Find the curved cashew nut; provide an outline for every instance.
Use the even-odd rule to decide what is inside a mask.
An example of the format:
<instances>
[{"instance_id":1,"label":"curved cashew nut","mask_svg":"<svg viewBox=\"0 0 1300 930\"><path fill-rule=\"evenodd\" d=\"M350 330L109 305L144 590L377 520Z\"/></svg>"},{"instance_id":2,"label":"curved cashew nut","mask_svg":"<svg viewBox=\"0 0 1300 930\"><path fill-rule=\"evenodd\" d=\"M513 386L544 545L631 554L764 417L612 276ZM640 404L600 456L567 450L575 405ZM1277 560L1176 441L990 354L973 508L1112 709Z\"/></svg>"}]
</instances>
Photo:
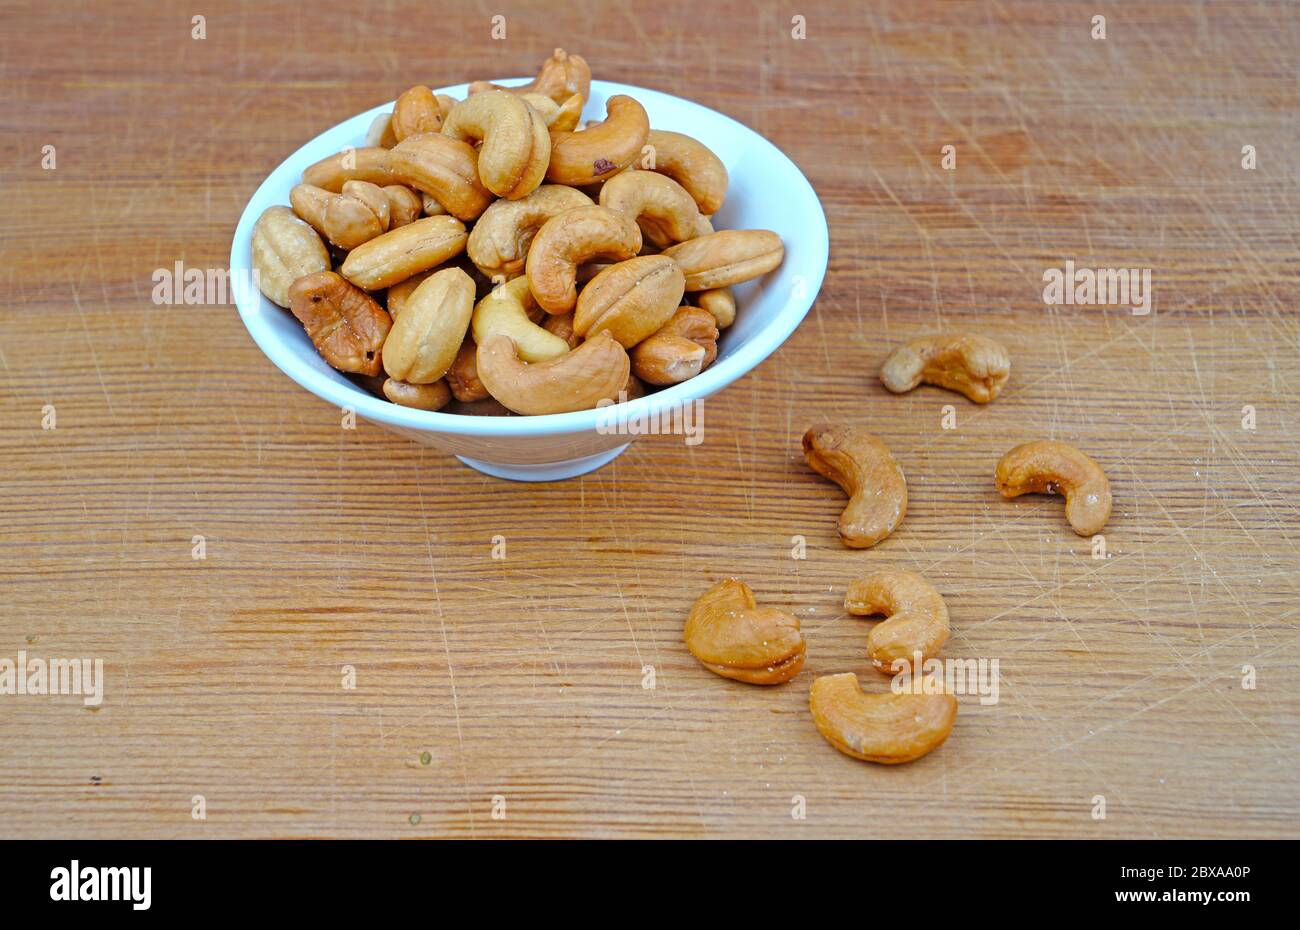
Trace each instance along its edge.
<instances>
[{"instance_id":1,"label":"curved cashew nut","mask_svg":"<svg viewBox=\"0 0 1300 930\"><path fill-rule=\"evenodd\" d=\"M933 334L912 340L894 350L882 366L880 377L887 389L895 393L904 393L924 382L962 393L975 403L989 403L997 397L1010 375L1010 358L1005 348L994 340L980 335L964 333Z\"/></svg>"},{"instance_id":2,"label":"curved cashew nut","mask_svg":"<svg viewBox=\"0 0 1300 930\"><path fill-rule=\"evenodd\" d=\"M700 233L701 214L691 195L676 182L665 175L649 171L629 170L614 176L602 186L599 196L599 204L620 213L638 223L646 240L660 248L691 239Z\"/></svg>"},{"instance_id":3,"label":"curved cashew nut","mask_svg":"<svg viewBox=\"0 0 1300 930\"><path fill-rule=\"evenodd\" d=\"M520 277L499 286L482 299L474 309L471 325L474 342L481 345L491 336L499 333L509 336L514 342L519 357L527 363L540 362L566 355L570 350L566 341L528 319L528 310L535 305L526 278Z\"/></svg>"},{"instance_id":4,"label":"curved cashew nut","mask_svg":"<svg viewBox=\"0 0 1300 930\"><path fill-rule=\"evenodd\" d=\"M577 300L576 279L577 266L594 259L607 258L620 262L636 257L641 248L641 233L635 223L612 211L593 205L570 210L545 222L535 236L529 248L526 263L526 272L532 292L539 305L550 314L563 313L573 308Z\"/></svg>"},{"instance_id":5,"label":"curved cashew nut","mask_svg":"<svg viewBox=\"0 0 1300 930\"><path fill-rule=\"evenodd\" d=\"M676 181L695 199L701 213L707 216L715 214L724 202L729 182L727 169L720 159L705 145L692 137L681 133L659 130L650 130L647 140L648 151L641 167L666 175Z\"/></svg>"},{"instance_id":6,"label":"curved cashew nut","mask_svg":"<svg viewBox=\"0 0 1300 930\"><path fill-rule=\"evenodd\" d=\"M630 165L640 154L649 133L648 115L640 103L626 95L615 95L606 102L607 117L605 121L580 132L559 131L551 133L551 157L546 176L549 181L573 186L588 185L608 178Z\"/></svg>"},{"instance_id":7,"label":"curved cashew nut","mask_svg":"<svg viewBox=\"0 0 1300 930\"><path fill-rule=\"evenodd\" d=\"M627 382L630 368L626 351L608 334L601 334L563 356L543 362L527 364L519 359L514 343L508 336L496 333L479 346L477 360L479 378L492 396L510 410L520 414L537 415L575 411L594 408L602 399L614 400Z\"/></svg>"},{"instance_id":8,"label":"curved cashew nut","mask_svg":"<svg viewBox=\"0 0 1300 930\"><path fill-rule=\"evenodd\" d=\"M349 250L384 233L390 225L390 204L384 189L368 182L358 181L345 181L341 193L333 193L311 185L299 184L290 191L290 199L294 212L313 227L327 240L342 249Z\"/></svg>"},{"instance_id":9,"label":"curved cashew nut","mask_svg":"<svg viewBox=\"0 0 1300 930\"><path fill-rule=\"evenodd\" d=\"M472 82L469 86L469 93L473 95L496 89L507 89L519 94L538 93L558 103L562 103L575 95L579 95L583 106L590 94L591 71L585 59L578 55L570 55L561 48L556 48L550 58L542 65L536 78L528 84L511 88L500 88L496 85L483 81Z\"/></svg>"},{"instance_id":10,"label":"curved cashew nut","mask_svg":"<svg viewBox=\"0 0 1300 930\"><path fill-rule=\"evenodd\" d=\"M921 576L907 571L894 570L874 572L852 583L846 592L844 609L856 616L884 615L887 619L875 626L868 635L868 654L874 666L881 672L891 675L893 661L904 660L915 667L915 673L920 673L919 663L936 654L949 636L949 616L945 602L937 590Z\"/></svg>"},{"instance_id":11,"label":"curved cashew nut","mask_svg":"<svg viewBox=\"0 0 1300 930\"><path fill-rule=\"evenodd\" d=\"M541 184L550 161L551 141L546 125L536 111L518 96L504 91L491 91L469 97L455 105L442 127L442 134L463 142L482 142L478 155L478 174L485 187L500 197L514 200L527 195Z\"/></svg>"},{"instance_id":12,"label":"curved cashew nut","mask_svg":"<svg viewBox=\"0 0 1300 930\"><path fill-rule=\"evenodd\" d=\"M389 163L390 150L382 147L366 147L346 150L315 163L303 171L303 183L335 193L341 192L343 183L350 180L366 181L381 186L400 182L393 176Z\"/></svg>"},{"instance_id":13,"label":"curved cashew nut","mask_svg":"<svg viewBox=\"0 0 1300 930\"><path fill-rule=\"evenodd\" d=\"M784 246L778 234L768 230L724 230L693 238L665 249L662 254L671 257L681 265L686 277L686 291L709 290L740 283L763 275L779 266L784 258Z\"/></svg>"},{"instance_id":14,"label":"curved cashew nut","mask_svg":"<svg viewBox=\"0 0 1300 930\"><path fill-rule=\"evenodd\" d=\"M733 324L736 316L736 304L734 295L729 286L696 292L694 298L696 305L712 314L719 329L725 329Z\"/></svg>"},{"instance_id":15,"label":"curved cashew nut","mask_svg":"<svg viewBox=\"0 0 1300 930\"><path fill-rule=\"evenodd\" d=\"M1051 440L1040 440L1019 445L1007 452L998 463L995 474L997 488L1005 499L1028 493L1064 494L1066 501L1066 516L1074 532L1081 536L1091 536L1101 531L1111 512L1112 502L1108 479L1102 469L1092 458L1068 443Z\"/></svg>"},{"instance_id":16,"label":"curved cashew nut","mask_svg":"<svg viewBox=\"0 0 1300 930\"><path fill-rule=\"evenodd\" d=\"M473 309L474 283L462 269L452 267L433 273L409 295L384 344L383 361L385 371L391 379L420 385L431 384L444 377L463 343Z\"/></svg>"},{"instance_id":17,"label":"curved cashew nut","mask_svg":"<svg viewBox=\"0 0 1300 930\"><path fill-rule=\"evenodd\" d=\"M784 683L794 677L803 667L806 647L798 618L774 608L758 607L750 587L734 577L717 583L697 599L689 612L684 629L684 639L690 652L707 669L721 676L754 684L768 685Z\"/></svg>"},{"instance_id":18,"label":"curved cashew nut","mask_svg":"<svg viewBox=\"0 0 1300 930\"><path fill-rule=\"evenodd\" d=\"M592 205L591 199L576 189L560 185L544 184L523 198L515 200L497 200L486 209L475 224L467 242L467 253L479 270L490 278L502 277L508 279L523 273L529 247L538 230L549 219L570 209Z\"/></svg>"},{"instance_id":19,"label":"curved cashew nut","mask_svg":"<svg viewBox=\"0 0 1300 930\"><path fill-rule=\"evenodd\" d=\"M437 133L443 128L443 117L438 100L428 86L417 85L404 92L397 98L391 118L391 129L395 142L400 142L409 136L424 132Z\"/></svg>"},{"instance_id":20,"label":"curved cashew nut","mask_svg":"<svg viewBox=\"0 0 1300 930\"><path fill-rule=\"evenodd\" d=\"M664 326L673 315L684 293L684 277L677 263L661 255L635 257L615 264L601 271L586 285L577 299L574 315L574 333L586 338L597 332L607 331L626 348L631 348Z\"/></svg>"},{"instance_id":21,"label":"curved cashew nut","mask_svg":"<svg viewBox=\"0 0 1300 930\"><path fill-rule=\"evenodd\" d=\"M838 484L851 499L839 518L838 530L842 543L853 548L870 548L893 532L905 515L907 503L907 485L902 471L883 442L862 430L847 426L823 426L809 429L802 439L806 462L819 474Z\"/></svg>"},{"instance_id":22,"label":"curved cashew nut","mask_svg":"<svg viewBox=\"0 0 1300 930\"><path fill-rule=\"evenodd\" d=\"M914 694L910 693L864 694L856 675L851 672L820 677L814 680L810 694L810 710L819 733L839 751L856 759L884 764L897 764L912 761L928 753L943 743L950 733L957 713L957 701L951 694Z\"/></svg>"},{"instance_id":23,"label":"curved cashew nut","mask_svg":"<svg viewBox=\"0 0 1300 930\"><path fill-rule=\"evenodd\" d=\"M469 144L440 133L419 133L408 137L391 149L385 152L392 179L387 183L402 183L432 196L448 213L462 221L473 220L480 216L492 200L492 196L480 181L478 170L478 154Z\"/></svg>"},{"instance_id":24,"label":"curved cashew nut","mask_svg":"<svg viewBox=\"0 0 1300 930\"><path fill-rule=\"evenodd\" d=\"M633 374L642 380L655 385L667 385L679 383L697 375L716 358L718 330L714 317L705 310L684 305L656 332L636 345L631 354Z\"/></svg>"},{"instance_id":25,"label":"curved cashew nut","mask_svg":"<svg viewBox=\"0 0 1300 930\"><path fill-rule=\"evenodd\" d=\"M388 378L384 381L382 388L384 395L395 404L428 411L437 411L451 401L451 392L445 379L429 384L413 384Z\"/></svg>"}]
</instances>

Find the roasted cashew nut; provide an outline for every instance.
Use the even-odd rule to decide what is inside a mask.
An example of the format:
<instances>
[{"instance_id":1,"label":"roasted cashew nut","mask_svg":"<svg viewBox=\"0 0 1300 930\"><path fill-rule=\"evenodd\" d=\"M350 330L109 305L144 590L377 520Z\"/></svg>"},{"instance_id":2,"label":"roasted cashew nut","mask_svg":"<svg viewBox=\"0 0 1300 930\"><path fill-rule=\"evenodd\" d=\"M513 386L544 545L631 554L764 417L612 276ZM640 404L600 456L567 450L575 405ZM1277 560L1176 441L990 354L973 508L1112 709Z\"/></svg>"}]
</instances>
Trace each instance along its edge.
<instances>
[{"instance_id":1,"label":"roasted cashew nut","mask_svg":"<svg viewBox=\"0 0 1300 930\"><path fill-rule=\"evenodd\" d=\"M388 202L390 218L389 228L394 229L408 224L420 218L422 213L422 196L406 186L398 184L391 184L382 188Z\"/></svg>"},{"instance_id":2,"label":"roasted cashew nut","mask_svg":"<svg viewBox=\"0 0 1300 930\"><path fill-rule=\"evenodd\" d=\"M419 133L408 137L390 150L384 150L392 180L386 183L403 183L431 196L449 213L461 221L470 221L480 216L492 201L492 195L481 183L478 170L478 153L467 143L439 133Z\"/></svg>"},{"instance_id":3,"label":"roasted cashew nut","mask_svg":"<svg viewBox=\"0 0 1300 930\"><path fill-rule=\"evenodd\" d=\"M873 628L868 637L868 655L878 671L892 675L894 661L905 660L920 672L919 663L937 654L949 636L949 617L947 607L938 591L921 576L908 571L887 570L875 572L853 582L845 594L845 610L856 616L884 615L886 619Z\"/></svg>"},{"instance_id":4,"label":"roasted cashew nut","mask_svg":"<svg viewBox=\"0 0 1300 930\"><path fill-rule=\"evenodd\" d=\"M464 225L449 215L425 218L389 231L356 247L347 255L339 272L354 284L366 290L377 290L399 283L418 273L434 267L461 253L467 238Z\"/></svg>"},{"instance_id":5,"label":"roasted cashew nut","mask_svg":"<svg viewBox=\"0 0 1300 930\"><path fill-rule=\"evenodd\" d=\"M290 310L302 325L322 358L336 369L366 376L377 376L382 368L381 353L392 324L390 316L370 295L330 270L301 276L293 282L288 291Z\"/></svg>"},{"instance_id":6,"label":"roasted cashew nut","mask_svg":"<svg viewBox=\"0 0 1300 930\"><path fill-rule=\"evenodd\" d=\"M957 701L952 695L944 693L906 693L864 694L856 675L851 672L819 677L813 682L810 694L810 710L819 733L839 751L856 759L884 764L906 763L925 755L943 743L951 732L957 712Z\"/></svg>"},{"instance_id":7,"label":"roasted cashew nut","mask_svg":"<svg viewBox=\"0 0 1300 930\"><path fill-rule=\"evenodd\" d=\"M342 249L349 250L384 233L390 226L390 204L384 189L368 182L358 181L345 181L341 193L333 193L311 185L299 184L290 191L290 199L294 212L315 229L328 241Z\"/></svg>"},{"instance_id":8,"label":"roasted cashew nut","mask_svg":"<svg viewBox=\"0 0 1300 930\"><path fill-rule=\"evenodd\" d=\"M472 403L489 397L488 391L479 378L477 372L477 346L472 338L466 338L445 376L445 380L452 394L457 401L464 403Z\"/></svg>"},{"instance_id":9,"label":"roasted cashew nut","mask_svg":"<svg viewBox=\"0 0 1300 930\"><path fill-rule=\"evenodd\" d=\"M578 55L570 55L561 48L556 48L551 56L542 66L536 78L528 84L511 88L501 88L489 82L477 81L469 84L469 93L473 95L493 90L506 89L522 95L536 93L544 96L557 103L563 103L576 95L580 97L581 103L578 108L579 113L590 94L591 71L585 59Z\"/></svg>"},{"instance_id":10,"label":"roasted cashew nut","mask_svg":"<svg viewBox=\"0 0 1300 930\"><path fill-rule=\"evenodd\" d=\"M880 377L887 389L895 393L905 393L923 382L961 393L976 403L988 403L996 398L1009 378L1010 370L1010 356L1001 344L987 337L965 333L944 333L917 338L894 350L882 366Z\"/></svg>"},{"instance_id":11,"label":"roasted cashew nut","mask_svg":"<svg viewBox=\"0 0 1300 930\"><path fill-rule=\"evenodd\" d=\"M529 247L537 232L546 221L559 214L578 207L592 205L591 199L576 189L560 185L545 184L521 199L495 201L481 215L471 231L467 245L467 254L483 274L490 278L510 279L523 273Z\"/></svg>"},{"instance_id":12,"label":"roasted cashew nut","mask_svg":"<svg viewBox=\"0 0 1300 930\"><path fill-rule=\"evenodd\" d=\"M698 307L683 306L656 332L636 345L630 354L633 374L645 382L657 385L669 385L679 383L695 376L715 360L717 352L718 329L715 320L709 312Z\"/></svg>"},{"instance_id":13,"label":"roasted cashew nut","mask_svg":"<svg viewBox=\"0 0 1300 930\"><path fill-rule=\"evenodd\" d=\"M543 224L530 245L526 262L526 272L532 292L538 303L548 313L563 313L573 309L577 301L576 276L577 265L603 258L618 262L634 258L640 250L642 236L636 224L612 211L595 205L576 208L554 217Z\"/></svg>"},{"instance_id":14,"label":"roasted cashew nut","mask_svg":"<svg viewBox=\"0 0 1300 930\"><path fill-rule=\"evenodd\" d=\"M388 378L383 382L382 391L387 399L398 405L429 411L437 411L451 401L451 392L445 379L429 384L413 384Z\"/></svg>"},{"instance_id":15,"label":"roasted cashew nut","mask_svg":"<svg viewBox=\"0 0 1300 930\"><path fill-rule=\"evenodd\" d=\"M452 267L433 273L409 295L384 344L383 365L390 379L421 385L431 384L443 378L455 359L467 333L474 304L474 284L463 270Z\"/></svg>"},{"instance_id":16,"label":"roasted cashew nut","mask_svg":"<svg viewBox=\"0 0 1300 930\"><path fill-rule=\"evenodd\" d=\"M437 133L443 128L443 115L437 98L427 86L417 85L404 92L397 98L391 118L391 129L395 142L400 142L409 136L424 132Z\"/></svg>"},{"instance_id":17,"label":"roasted cashew nut","mask_svg":"<svg viewBox=\"0 0 1300 930\"><path fill-rule=\"evenodd\" d=\"M774 608L758 607L750 587L734 577L717 583L697 599L689 612L684 629L684 640L691 654L707 669L721 676L754 684L766 685L779 684L790 680L803 668L806 647L797 617Z\"/></svg>"},{"instance_id":18,"label":"roasted cashew nut","mask_svg":"<svg viewBox=\"0 0 1300 930\"><path fill-rule=\"evenodd\" d=\"M639 102L625 95L615 95L606 102L607 117L604 122L579 132L556 131L551 133L551 159L545 176L552 182L576 186L587 185L607 179L632 164L640 155L649 133L649 121L645 110Z\"/></svg>"},{"instance_id":19,"label":"roasted cashew nut","mask_svg":"<svg viewBox=\"0 0 1300 930\"><path fill-rule=\"evenodd\" d=\"M838 520L838 530L842 543L853 548L870 548L894 531L905 515L907 503L907 485L902 471L883 442L866 432L850 426L823 426L809 429L803 438L805 460L816 472L839 485L851 499Z\"/></svg>"},{"instance_id":20,"label":"roasted cashew nut","mask_svg":"<svg viewBox=\"0 0 1300 930\"><path fill-rule=\"evenodd\" d=\"M626 348L631 348L664 326L673 315L684 293L684 277L679 266L670 259L660 255L635 257L610 266L599 273L585 286L578 297L574 314L574 332L583 338L606 330Z\"/></svg>"},{"instance_id":21,"label":"roasted cashew nut","mask_svg":"<svg viewBox=\"0 0 1300 930\"><path fill-rule=\"evenodd\" d=\"M691 239L700 234L702 217L695 202L689 193L673 180L665 175L649 171L630 170L611 177L602 187L599 196L600 205L619 213L638 223L645 239L660 248Z\"/></svg>"},{"instance_id":22,"label":"roasted cashew nut","mask_svg":"<svg viewBox=\"0 0 1300 930\"><path fill-rule=\"evenodd\" d=\"M531 92L518 95L536 111L549 131L573 131L579 122L584 101L580 94L575 94L562 103L558 103L539 93Z\"/></svg>"},{"instance_id":23,"label":"roasted cashew nut","mask_svg":"<svg viewBox=\"0 0 1300 930\"><path fill-rule=\"evenodd\" d=\"M720 159L701 142L685 134L660 130L651 130L648 135L646 157L641 160L641 167L666 175L674 180L694 198L701 213L706 216L712 216L720 209L725 199L729 182L727 170Z\"/></svg>"},{"instance_id":24,"label":"roasted cashew nut","mask_svg":"<svg viewBox=\"0 0 1300 930\"><path fill-rule=\"evenodd\" d=\"M692 238L664 250L662 254L671 257L681 266L686 277L686 291L711 290L740 283L763 275L779 266L784 258L784 245L777 233L767 230L724 230Z\"/></svg>"},{"instance_id":25,"label":"roasted cashew nut","mask_svg":"<svg viewBox=\"0 0 1300 930\"><path fill-rule=\"evenodd\" d=\"M526 278L520 277L497 287L481 300L474 309L471 326L475 344L482 344L495 334L504 334L513 340L519 357L527 363L540 362L566 355L570 350L568 343L529 319L528 312L535 304Z\"/></svg>"},{"instance_id":26,"label":"roasted cashew nut","mask_svg":"<svg viewBox=\"0 0 1300 930\"><path fill-rule=\"evenodd\" d=\"M1075 534L1087 537L1100 532L1111 513L1112 500L1107 477L1101 468L1092 458L1068 443L1051 440L1039 440L1017 446L1006 453L998 463L995 474L997 488L1004 498L1012 498L1028 493L1064 494L1066 501L1066 516Z\"/></svg>"},{"instance_id":27,"label":"roasted cashew nut","mask_svg":"<svg viewBox=\"0 0 1300 930\"><path fill-rule=\"evenodd\" d=\"M526 196L539 186L546 174L551 152L550 134L538 112L518 96L505 91L495 90L469 97L455 105L442 127L443 135L468 143L481 142L478 154L478 175L484 186L498 196L513 200Z\"/></svg>"},{"instance_id":28,"label":"roasted cashew nut","mask_svg":"<svg viewBox=\"0 0 1300 930\"><path fill-rule=\"evenodd\" d=\"M718 329L725 329L734 323L736 315L736 304L734 295L729 287L724 287L695 292L693 299L696 305L712 314L715 319Z\"/></svg>"},{"instance_id":29,"label":"roasted cashew nut","mask_svg":"<svg viewBox=\"0 0 1300 930\"><path fill-rule=\"evenodd\" d=\"M317 162L304 170L302 183L336 193L341 192L343 184L350 180L366 181L381 186L400 182L392 174L388 161L390 150L380 147L365 147L346 150Z\"/></svg>"},{"instance_id":30,"label":"roasted cashew nut","mask_svg":"<svg viewBox=\"0 0 1300 930\"><path fill-rule=\"evenodd\" d=\"M625 351L612 337L602 333L561 357L531 364L524 363L518 356L514 342L507 336L496 333L479 346L477 357L478 376L491 395L510 410L520 414L537 415L568 412L595 408L601 400L617 400L618 391L626 385L630 372L629 360Z\"/></svg>"},{"instance_id":31,"label":"roasted cashew nut","mask_svg":"<svg viewBox=\"0 0 1300 930\"><path fill-rule=\"evenodd\" d=\"M331 270L328 250L314 229L286 207L277 205L266 209L255 224L251 242L252 262L258 287L266 297L279 306L288 308L290 286L300 277Z\"/></svg>"}]
</instances>

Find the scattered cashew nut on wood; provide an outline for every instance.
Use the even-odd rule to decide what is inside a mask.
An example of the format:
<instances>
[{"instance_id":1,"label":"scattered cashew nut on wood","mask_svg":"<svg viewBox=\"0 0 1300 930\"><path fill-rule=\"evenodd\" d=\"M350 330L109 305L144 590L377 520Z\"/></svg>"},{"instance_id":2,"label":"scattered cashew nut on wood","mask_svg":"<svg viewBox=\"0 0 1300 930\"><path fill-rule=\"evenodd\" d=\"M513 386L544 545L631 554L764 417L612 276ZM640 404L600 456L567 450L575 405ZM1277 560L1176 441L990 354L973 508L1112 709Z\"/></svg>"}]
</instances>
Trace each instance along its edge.
<instances>
[{"instance_id":1,"label":"scattered cashew nut on wood","mask_svg":"<svg viewBox=\"0 0 1300 930\"><path fill-rule=\"evenodd\" d=\"M933 586L920 575L903 570L885 570L871 573L851 583L845 595L845 609L854 616L884 615L886 619L874 627L868 635L868 656L878 671L888 674L895 673L894 662L902 660L917 668L927 658L936 656L949 637L949 614L943 598Z\"/></svg>"},{"instance_id":2,"label":"scattered cashew nut on wood","mask_svg":"<svg viewBox=\"0 0 1300 930\"><path fill-rule=\"evenodd\" d=\"M1010 376L1010 358L1005 348L993 339L971 333L942 333L914 339L894 350L882 366L880 377L886 388L894 393L906 393L923 382L961 393L974 402L984 404L991 402L998 396Z\"/></svg>"},{"instance_id":3,"label":"scattered cashew nut on wood","mask_svg":"<svg viewBox=\"0 0 1300 930\"><path fill-rule=\"evenodd\" d=\"M759 607L749 586L738 579L730 578L717 583L695 601L688 615L683 632L685 642L692 655L707 669L721 676L753 684L766 685L780 684L793 678L803 668L806 646L797 617L775 608Z\"/></svg>"},{"instance_id":4,"label":"scattered cashew nut on wood","mask_svg":"<svg viewBox=\"0 0 1300 930\"><path fill-rule=\"evenodd\" d=\"M884 443L874 436L852 426L821 426L809 429L802 438L805 460L814 471L839 485L850 498L838 521L839 536L844 545L853 548L870 548L892 533L903 519L907 505L907 487L903 472Z\"/></svg>"},{"instance_id":5,"label":"scattered cashew nut on wood","mask_svg":"<svg viewBox=\"0 0 1300 930\"><path fill-rule=\"evenodd\" d=\"M1054 440L1039 440L1016 446L1006 453L998 463L995 473L996 485L1003 498L1012 498L1029 493L1063 494L1066 500L1066 517L1075 534L1087 537L1100 532L1111 514L1112 500L1108 480L1103 470L1092 458L1070 444Z\"/></svg>"},{"instance_id":6,"label":"scattered cashew nut on wood","mask_svg":"<svg viewBox=\"0 0 1300 930\"><path fill-rule=\"evenodd\" d=\"M884 764L906 763L924 756L943 743L951 732L957 713L957 700L949 693L900 693L864 694L856 674L850 672L815 678L810 691L809 704L814 723L819 733L837 750L856 759Z\"/></svg>"}]
</instances>

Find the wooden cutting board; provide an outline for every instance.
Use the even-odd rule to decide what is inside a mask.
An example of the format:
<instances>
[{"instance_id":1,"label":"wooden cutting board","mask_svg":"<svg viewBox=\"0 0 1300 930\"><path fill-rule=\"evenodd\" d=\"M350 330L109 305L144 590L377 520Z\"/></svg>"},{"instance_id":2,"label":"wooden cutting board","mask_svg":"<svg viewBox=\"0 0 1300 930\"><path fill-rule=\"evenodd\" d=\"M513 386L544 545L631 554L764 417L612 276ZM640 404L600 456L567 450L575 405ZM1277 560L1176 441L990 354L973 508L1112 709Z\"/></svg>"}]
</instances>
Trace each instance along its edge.
<instances>
[{"instance_id":1,"label":"wooden cutting board","mask_svg":"<svg viewBox=\"0 0 1300 930\"><path fill-rule=\"evenodd\" d=\"M800 4L807 38L795 39L788 4L658 2L508 5L505 40L492 40L489 8L450 12L423 3L204 3L206 39L192 39L192 5L125 0L108 6L8 2L0 12L4 85L0 348L0 656L102 658L105 698L0 696L0 835L30 837L437 836L1278 837L1298 832L1300 490L1296 14L1286 3ZM827 282L806 322L771 360L706 404L704 443L646 437L604 470L556 485L504 484L365 423L341 429L341 414L296 387L260 354L230 306L155 306L155 269L224 267L236 218L260 179L307 138L409 87L530 73L559 44L588 58L597 77L662 89L719 109L763 133L798 162L823 198L833 239ZM954 626L947 657L999 659L999 703L964 697L950 741L920 762L886 769L840 756L813 729L806 702L814 676L855 670L870 690L888 687L865 660L867 622L844 614L844 587L860 573L883 566L921 571L945 594ZM748 687L704 672L680 642L688 604L727 574L800 617L810 646L806 671L782 688ZM900 531L870 552L841 548L833 528L844 497L802 464L800 433L822 420L858 423L886 440L908 476L912 502ZM991 471L1010 445L1041 436L1075 441L1108 469L1116 502L1103 560L1068 529L1056 498L999 499ZM1015 359L1007 392L987 409L931 387L889 396L875 377L890 346L941 328L969 328L1003 340ZM1043 273L1065 265L1151 269L1153 310L1043 303Z\"/></svg>"}]
</instances>

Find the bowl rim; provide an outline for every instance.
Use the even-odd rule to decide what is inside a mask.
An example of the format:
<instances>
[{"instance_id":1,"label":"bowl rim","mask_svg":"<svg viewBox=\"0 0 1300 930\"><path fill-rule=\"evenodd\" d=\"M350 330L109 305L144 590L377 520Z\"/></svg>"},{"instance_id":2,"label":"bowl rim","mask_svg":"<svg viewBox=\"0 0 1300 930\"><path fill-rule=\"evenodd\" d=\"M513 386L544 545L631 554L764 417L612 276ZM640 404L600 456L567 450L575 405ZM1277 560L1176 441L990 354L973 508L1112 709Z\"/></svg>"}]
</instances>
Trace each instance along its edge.
<instances>
[{"instance_id":1,"label":"bowl rim","mask_svg":"<svg viewBox=\"0 0 1300 930\"><path fill-rule=\"evenodd\" d=\"M567 413L504 417L488 417L428 411L401 406L370 394L356 384L339 382L303 362L254 316L265 297L255 288L236 289L236 304L240 317L256 345L278 369L301 387L320 398L375 422L401 428L469 436L513 437L590 431L613 421L646 420L721 390L762 363L785 342L806 316L819 293L827 271L829 255L829 230L819 196L800 168L782 150L753 129L723 113L690 100L650 88L593 79L590 86L607 97L616 94L651 94L704 110L772 150L792 170L798 184L796 190L814 205L819 222L802 232L813 251L812 265L815 269L801 298L790 297L771 322L754 334L748 342L692 379L623 403ZM230 263L232 277L251 273L251 251L238 246L251 238L252 209L279 170L327 133L352 120L390 111L395 100L342 120L313 137L281 161L256 188L241 213L232 241ZM434 93L454 94L467 92L467 83L434 89ZM514 86L532 80L526 77L493 80L497 85Z\"/></svg>"}]
</instances>

